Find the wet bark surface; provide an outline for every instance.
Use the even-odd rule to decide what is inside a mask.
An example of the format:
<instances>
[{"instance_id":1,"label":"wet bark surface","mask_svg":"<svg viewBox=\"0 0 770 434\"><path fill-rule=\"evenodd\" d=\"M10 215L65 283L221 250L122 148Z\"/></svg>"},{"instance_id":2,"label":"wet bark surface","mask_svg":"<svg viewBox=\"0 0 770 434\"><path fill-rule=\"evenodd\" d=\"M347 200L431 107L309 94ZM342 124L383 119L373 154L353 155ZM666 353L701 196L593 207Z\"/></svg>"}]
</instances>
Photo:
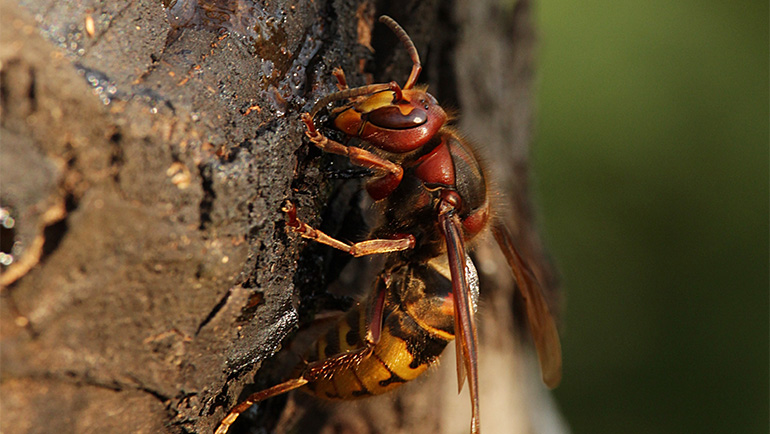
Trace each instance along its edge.
<instances>
[{"instance_id":1,"label":"wet bark surface","mask_svg":"<svg viewBox=\"0 0 770 434\"><path fill-rule=\"evenodd\" d=\"M506 7L486 2L322 2L266 2L42 1L0 0L0 99L1 105L0 205L8 214L2 230L2 248L15 259L0 275L1 432L209 432L239 399L286 376L285 356L270 357L293 341L293 331L335 300L322 295L343 268L327 250L306 244L285 231L280 205L291 197L305 220L337 234L357 215L355 182L333 180L329 169L340 162L308 146L299 117L318 97L335 90L332 68L342 66L352 86L372 81L404 80L410 68L408 57L385 27L373 23L385 12L401 23L414 39L426 67L422 79L443 104L461 109L460 128L484 145L501 190L510 194L499 206L527 250L541 256L527 197L527 158L531 132L532 32L527 1ZM454 378L435 373L392 396L348 404L322 405L300 392L266 402L245 415L234 432L430 432L466 430L470 413L454 409ZM502 369L512 384L524 368L507 369L504 361L518 360L511 316L515 304L510 277L480 266L491 307L482 320L482 365L494 385ZM495 399L482 396L482 413L492 420ZM480 245L476 255L495 263L488 249ZM533 430L535 417L524 416L523 430ZM503 365L485 367L484 358ZM553 276L544 266L541 278Z\"/></svg>"}]
</instances>

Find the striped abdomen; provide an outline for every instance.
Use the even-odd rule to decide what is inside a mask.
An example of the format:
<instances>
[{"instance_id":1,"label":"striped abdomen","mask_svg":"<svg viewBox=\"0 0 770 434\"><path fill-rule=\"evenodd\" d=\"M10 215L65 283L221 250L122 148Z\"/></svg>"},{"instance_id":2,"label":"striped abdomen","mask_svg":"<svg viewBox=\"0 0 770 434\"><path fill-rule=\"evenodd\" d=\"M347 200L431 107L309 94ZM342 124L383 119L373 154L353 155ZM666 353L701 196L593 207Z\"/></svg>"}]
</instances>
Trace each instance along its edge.
<instances>
[{"instance_id":1,"label":"striped abdomen","mask_svg":"<svg viewBox=\"0 0 770 434\"><path fill-rule=\"evenodd\" d=\"M308 383L307 389L321 397L329 399L350 399L384 393L418 377L439 356L449 341L454 340L454 324L450 282L436 271L425 265L412 264L393 267L381 275L377 282L377 290L386 290L383 324L380 339L370 352L360 357L334 364L325 369L322 376ZM364 339L367 329L367 304L363 304L347 313L337 325L318 340L309 361L327 359L365 347Z\"/></svg>"}]
</instances>

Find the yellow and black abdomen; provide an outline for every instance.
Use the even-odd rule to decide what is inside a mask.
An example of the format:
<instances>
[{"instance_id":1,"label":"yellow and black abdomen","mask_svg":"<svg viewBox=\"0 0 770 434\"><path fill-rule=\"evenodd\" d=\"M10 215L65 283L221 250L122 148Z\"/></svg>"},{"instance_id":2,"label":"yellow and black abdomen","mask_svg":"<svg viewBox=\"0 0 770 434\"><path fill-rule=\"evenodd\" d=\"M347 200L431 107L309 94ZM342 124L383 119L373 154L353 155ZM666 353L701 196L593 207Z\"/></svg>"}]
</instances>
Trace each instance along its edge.
<instances>
[{"instance_id":1,"label":"yellow and black abdomen","mask_svg":"<svg viewBox=\"0 0 770 434\"><path fill-rule=\"evenodd\" d=\"M391 268L380 276L377 283L378 288L386 291L383 323L380 338L372 350L362 356L330 365L321 377L310 382L306 388L321 397L329 399L351 399L385 393L422 374L454 337L453 330L454 324L451 294L451 283L437 272L426 265L409 264ZM366 346L364 339L368 326L367 305L363 304L348 312L340 322L317 341L314 354L309 357L309 361L330 359L345 353L351 353Z\"/></svg>"}]
</instances>

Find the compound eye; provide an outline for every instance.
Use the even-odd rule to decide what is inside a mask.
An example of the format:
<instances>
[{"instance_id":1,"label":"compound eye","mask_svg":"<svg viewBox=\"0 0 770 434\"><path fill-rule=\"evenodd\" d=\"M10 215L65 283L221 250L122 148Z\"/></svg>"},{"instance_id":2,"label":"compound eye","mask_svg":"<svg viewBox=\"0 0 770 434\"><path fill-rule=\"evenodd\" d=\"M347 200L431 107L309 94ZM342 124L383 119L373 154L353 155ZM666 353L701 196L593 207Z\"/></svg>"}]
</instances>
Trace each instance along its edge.
<instances>
[{"instance_id":1,"label":"compound eye","mask_svg":"<svg viewBox=\"0 0 770 434\"><path fill-rule=\"evenodd\" d=\"M374 110L367 115L367 120L378 127L389 129L396 129L396 130L413 128L424 124L427 120L428 115L427 111L418 108L414 108L407 114L403 114L398 106L392 105Z\"/></svg>"}]
</instances>

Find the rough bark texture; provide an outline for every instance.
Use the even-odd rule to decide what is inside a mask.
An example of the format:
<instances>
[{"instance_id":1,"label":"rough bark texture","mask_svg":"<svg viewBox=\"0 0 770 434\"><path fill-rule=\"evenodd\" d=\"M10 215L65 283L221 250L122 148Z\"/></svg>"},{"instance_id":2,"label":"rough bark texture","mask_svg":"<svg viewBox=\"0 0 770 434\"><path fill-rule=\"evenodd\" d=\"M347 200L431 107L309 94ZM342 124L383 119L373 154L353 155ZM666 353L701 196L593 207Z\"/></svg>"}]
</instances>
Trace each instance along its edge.
<instances>
[{"instance_id":1,"label":"rough bark texture","mask_svg":"<svg viewBox=\"0 0 770 434\"><path fill-rule=\"evenodd\" d=\"M422 79L443 104L461 109L460 128L484 146L500 189L509 195L499 206L527 250L542 256L527 199L527 152L531 136L532 32L529 5L525 0L506 6L489 1L316 2L158 1L0 1L0 100L1 104L0 203L15 220L1 231L3 251L16 257L0 276L1 432L210 432L236 400L287 375L282 356L272 358L299 323L308 321L324 302L325 287L339 274L327 251L306 244L284 230L280 204L292 197L306 220L334 231L350 215L351 189L330 181L324 172L335 161L304 144L299 114L334 87L333 66L344 68L352 85L395 79L402 83L409 71L409 59L387 29L373 25L376 16L386 12L400 22L414 39L426 65ZM329 406L299 393L266 402L245 415L234 432L467 432L469 419L466 396L458 398L451 362L392 396ZM489 433L555 430L547 398L534 400L543 393L527 351L513 339L513 285L497 254L483 243L477 249L486 307L481 319L482 425ZM540 277L553 279L546 266Z\"/></svg>"}]
</instances>

